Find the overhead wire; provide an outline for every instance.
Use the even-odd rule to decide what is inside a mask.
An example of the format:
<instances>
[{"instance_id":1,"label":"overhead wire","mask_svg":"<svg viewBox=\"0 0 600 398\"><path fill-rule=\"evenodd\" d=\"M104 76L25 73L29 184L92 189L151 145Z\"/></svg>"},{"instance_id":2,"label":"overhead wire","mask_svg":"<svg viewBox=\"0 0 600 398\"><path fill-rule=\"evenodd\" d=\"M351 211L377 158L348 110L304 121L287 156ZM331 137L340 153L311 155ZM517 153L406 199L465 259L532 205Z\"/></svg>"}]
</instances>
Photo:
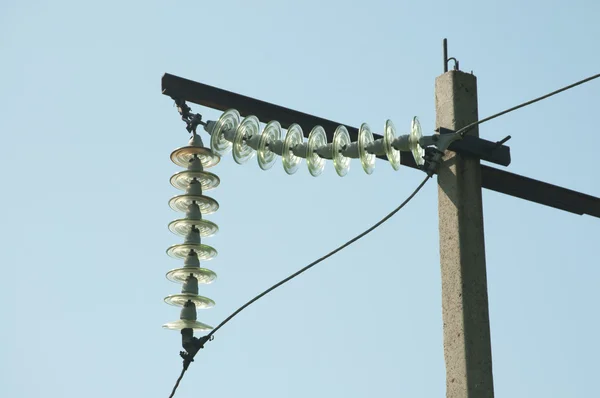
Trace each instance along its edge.
<instances>
[{"instance_id":1,"label":"overhead wire","mask_svg":"<svg viewBox=\"0 0 600 398\"><path fill-rule=\"evenodd\" d=\"M559 89L542 96L529 101L525 102L513 107L485 118L472 123L460 129L456 133L462 137L464 137L466 133L476 126L511 112L527 106L540 101L547 98L575 87L600 77L600 74L596 74L572 84Z\"/></svg>"},{"instance_id":2,"label":"overhead wire","mask_svg":"<svg viewBox=\"0 0 600 398\"><path fill-rule=\"evenodd\" d=\"M314 261L303 268L275 284L270 287L247 302L235 311L210 332L207 336L209 338L239 313L252 304L272 291L298 276L321 262L337 253L360 239L368 234L387 221L406 205L420 190L431 177L427 176L408 197L397 207L375 224L366 230L327 254Z\"/></svg>"},{"instance_id":3,"label":"overhead wire","mask_svg":"<svg viewBox=\"0 0 600 398\"><path fill-rule=\"evenodd\" d=\"M207 342L221 328L246 308L272 291L298 276L318 264L359 240L380 226L392 217L406 205L421 189L431 177L428 174L425 178L409 196L398 206L379 221L363 232L321 257L294 273L273 285L247 302L236 310L209 333L202 338ZM187 369L186 363L184 360L184 367L175 385L169 398L173 398L176 390Z\"/></svg>"},{"instance_id":4,"label":"overhead wire","mask_svg":"<svg viewBox=\"0 0 600 398\"><path fill-rule=\"evenodd\" d=\"M173 398L178 387L188 367L184 365L180 375L177 380L175 384L169 397L169 398Z\"/></svg>"}]
</instances>

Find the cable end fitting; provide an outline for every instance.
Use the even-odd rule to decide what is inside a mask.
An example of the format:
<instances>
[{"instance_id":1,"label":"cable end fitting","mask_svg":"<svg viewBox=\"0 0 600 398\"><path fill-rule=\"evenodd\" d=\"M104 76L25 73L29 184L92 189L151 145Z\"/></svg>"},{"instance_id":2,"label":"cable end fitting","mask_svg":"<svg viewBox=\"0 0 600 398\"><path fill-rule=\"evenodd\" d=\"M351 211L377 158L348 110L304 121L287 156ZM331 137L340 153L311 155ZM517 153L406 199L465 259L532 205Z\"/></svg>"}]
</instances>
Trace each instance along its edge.
<instances>
[{"instance_id":1,"label":"cable end fitting","mask_svg":"<svg viewBox=\"0 0 600 398\"><path fill-rule=\"evenodd\" d=\"M191 109L186 103L183 99L173 98L178 111L181 116L182 120L186 123L186 129L189 133L196 134L196 130L198 125L206 125L206 123L202 121L202 115L198 113L196 114L191 113Z\"/></svg>"},{"instance_id":2,"label":"cable end fitting","mask_svg":"<svg viewBox=\"0 0 600 398\"><path fill-rule=\"evenodd\" d=\"M206 342L211 341L215 338L209 335L198 338L189 335L189 332L184 333L185 328L182 332L182 344L185 351L180 351L180 355L184 361L184 369L188 367L190 363L194 361L194 358L200 349L203 349Z\"/></svg>"}]
</instances>

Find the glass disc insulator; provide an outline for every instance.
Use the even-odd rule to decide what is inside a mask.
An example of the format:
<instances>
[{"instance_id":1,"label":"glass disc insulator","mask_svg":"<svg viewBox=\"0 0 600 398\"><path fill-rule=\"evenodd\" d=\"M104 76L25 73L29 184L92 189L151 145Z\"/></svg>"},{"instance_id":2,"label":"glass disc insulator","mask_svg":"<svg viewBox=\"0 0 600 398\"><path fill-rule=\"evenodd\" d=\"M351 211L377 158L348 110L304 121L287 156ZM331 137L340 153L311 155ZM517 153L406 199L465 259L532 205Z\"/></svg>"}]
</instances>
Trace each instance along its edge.
<instances>
[{"instance_id":1,"label":"glass disc insulator","mask_svg":"<svg viewBox=\"0 0 600 398\"><path fill-rule=\"evenodd\" d=\"M166 274L167 279L173 282L180 283L184 283L189 276L192 276L196 278L199 284L209 284L213 282L217 277L216 273L211 270L205 268L197 267L184 267L171 270Z\"/></svg>"},{"instance_id":2,"label":"glass disc insulator","mask_svg":"<svg viewBox=\"0 0 600 398\"><path fill-rule=\"evenodd\" d=\"M189 206L192 202L196 202L198 205L202 214L211 214L217 211L219 207L219 205L217 201L207 196L201 195L192 195L184 194L173 197L169 200L169 205L173 210L183 212L187 212Z\"/></svg>"},{"instance_id":3,"label":"glass disc insulator","mask_svg":"<svg viewBox=\"0 0 600 398\"><path fill-rule=\"evenodd\" d=\"M206 309L214 307L215 302L209 298L190 293L178 293L180 294L175 294L165 297L164 301L168 304L175 306L183 307L186 302L191 301L196 305L196 309Z\"/></svg>"},{"instance_id":4,"label":"glass disc insulator","mask_svg":"<svg viewBox=\"0 0 600 398\"><path fill-rule=\"evenodd\" d=\"M232 143L225 139L225 133L230 131L235 132L240 122L240 115L238 111L234 109L229 109L222 114L215 124L211 134L210 145L212 150L216 153L222 156L228 153L231 149Z\"/></svg>"},{"instance_id":5,"label":"glass disc insulator","mask_svg":"<svg viewBox=\"0 0 600 398\"><path fill-rule=\"evenodd\" d=\"M311 131L308 138L307 146L307 158L306 158L309 171L312 176L319 176L323 171L326 163L325 159L318 155L317 150L318 149L327 145L327 139L325 131L322 126L315 126Z\"/></svg>"},{"instance_id":6,"label":"glass disc insulator","mask_svg":"<svg viewBox=\"0 0 600 398\"><path fill-rule=\"evenodd\" d=\"M401 165L401 152L395 149L392 145L392 143L396 137L396 130L394 125L392 121L388 119L385 124L383 140L385 151L389 162L394 170L398 170Z\"/></svg>"},{"instance_id":7,"label":"glass disc insulator","mask_svg":"<svg viewBox=\"0 0 600 398\"><path fill-rule=\"evenodd\" d=\"M207 172L203 171L187 171L182 171L175 174L170 178L170 182L172 186L178 189L182 190L186 190L188 186L190 181L195 178L201 183L202 191L206 191L215 188L220 184L220 180L218 176L212 173Z\"/></svg>"},{"instance_id":8,"label":"glass disc insulator","mask_svg":"<svg viewBox=\"0 0 600 398\"><path fill-rule=\"evenodd\" d=\"M415 116L412 121L411 125L411 129L409 139L409 144L415 161L417 165L421 166L425 163L424 159L425 151L419 144L419 140L422 136L421 126L417 117Z\"/></svg>"},{"instance_id":9,"label":"glass disc insulator","mask_svg":"<svg viewBox=\"0 0 600 398\"><path fill-rule=\"evenodd\" d=\"M333 161L334 167L338 175L342 177L348 173L350 166L351 159L347 157L342 154L342 150L351 143L350 137L348 132L345 126L340 126L335 130L332 142L333 152Z\"/></svg>"},{"instance_id":10,"label":"glass disc insulator","mask_svg":"<svg viewBox=\"0 0 600 398\"><path fill-rule=\"evenodd\" d=\"M179 148L172 152L170 157L172 162L181 167L187 168L190 160L196 155L200 158L203 167L208 168L212 167L219 163L220 157L209 149L204 147L187 146Z\"/></svg>"},{"instance_id":11,"label":"glass disc insulator","mask_svg":"<svg viewBox=\"0 0 600 398\"><path fill-rule=\"evenodd\" d=\"M284 169L287 174L294 174L297 170L302 159L294 154L292 150L295 146L303 142L303 133L301 127L297 124L292 124L288 129L284 142L283 147L282 162Z\"/></svg>"},{"instance_id":12,"label":"glass disc insulator","mask_svg":"<svg viewBox=\"0 0 600 398\"><path fill-rule=\"evenodd\" d=\"M209 237L215 235L218 231L218 226L214 223L210 221L202 219L186 219L179 219L171 222L168 227L170 231L177 235L184 236L184 237L188 235L192 227L196 227L199 231L200 237Z\"/></svg>"},{"instance_id":13,"label":"glass disc insulator","mask_svg":"<svg viewBox=\"0 0 600 398\"><path fill-rule=\"evenodd\" d=\"M257 136L260 132L259 119L255 116L250 115L243 120L238 127L234 137L232 154L236 163L243 164L255 155L254 149L247 145L246 140Z\"/></svg>"},{"instance_id":14,"label":"glass disc insulator","mask_svg":"<svg viewBox=\"0 0 600 398\"><path fill-rule=\"evenodd\" d=\"M167 323L163 325L163 328L171 330L180 330L190 328L197 331L208 331L213 329L213 327L200 322L191 320L179 319L179 320Z\"/></svg>"},{"instance_id":15,"label":"glass disc insulator","mask_svg":"<svg viewBox=\"0 0 600 398\"><path fill-rule=\"evenodd\" d=\"M177 244L172 246L167 249L167 254L174 258L181 259L185 259L190 251L193 250L197 253L198 259L201 261L206 261L216 257L217 253L216 249L210 246L202 244L190 243L185 243L181 244Z\"/></svg>"},{"instance_id":16,"label":"glass disc insulator","mask_svg":"<svg viewBox=\"0 0 600 398\"><path fill-rule=\"evenodd\" d=\"M367 123L363 123L359 129L358 140L358 147L360 159L362 166L364 170L367 174L372 174L374 169L376 156L372 154L367 151L367 147L374 142L374 137Z\"/></svg>"},{"instance_id":17,"label":"glass disc insulator","mask_svg":"<svg viewBox=\"0 0 600 398\"><path fill-rule=\"evenodd\" d=\"M269 143L277 141L281 139L281 127L279 122L275 121L271 121L266 126L261 135L257 152L257 158L259 166L262 170L267 170L271 168L275 162L277 155L268 148Z\"/></svg>"}]
</instances>

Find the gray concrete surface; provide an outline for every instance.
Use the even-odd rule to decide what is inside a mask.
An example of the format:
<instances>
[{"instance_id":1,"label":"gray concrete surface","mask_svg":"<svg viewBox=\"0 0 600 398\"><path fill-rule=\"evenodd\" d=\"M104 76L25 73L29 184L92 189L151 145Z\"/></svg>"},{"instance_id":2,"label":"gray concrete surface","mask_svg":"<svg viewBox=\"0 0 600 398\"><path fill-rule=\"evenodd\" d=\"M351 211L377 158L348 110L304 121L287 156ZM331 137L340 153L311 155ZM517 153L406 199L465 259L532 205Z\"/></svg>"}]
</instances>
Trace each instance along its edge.
<instances>
[{"instance_id":1,"label":"gray concrete surface","mask_svg":"<svg viewBox=\"0 0 600 398\"><path fill-rule=\"evenodd\" d=\"M438 175L439 225L440 251L442 282L442 297L444 336L444 352L446 367L446 398L490 398L494 396L487 287L480 167L478 159L468 159L451 152L447 152ZM458 71L450 71L438 77L435 86L436 126L456 130L478 119L477 100L477 81L474 75ZM478 135L478 128L468 133Z\"/></svg>"}]
</instances>

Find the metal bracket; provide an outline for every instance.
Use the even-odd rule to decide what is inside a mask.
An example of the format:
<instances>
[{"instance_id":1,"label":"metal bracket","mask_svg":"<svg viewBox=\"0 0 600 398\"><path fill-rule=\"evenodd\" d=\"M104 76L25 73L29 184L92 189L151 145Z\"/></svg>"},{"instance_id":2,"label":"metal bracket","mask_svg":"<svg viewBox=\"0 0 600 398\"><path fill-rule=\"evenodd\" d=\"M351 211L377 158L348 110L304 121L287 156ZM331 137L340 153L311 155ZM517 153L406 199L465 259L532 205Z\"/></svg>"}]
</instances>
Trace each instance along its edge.
<instances>
[{"instance_id":1,"label":"metal bracket","mask_svg":"<svg viewBox=\"0 0 600 398\"><path fill-rule=\"evenodd\" d=\"M182 335L182 345L185 351L180 351L180 355L184 361L184 367L188 367L190 363L194 361L195 356L199 350L204 348L205 343L213 340L214 336L204 336L199 338L193 337L193 329L184 329L181 331Z\"/></svg>"},{"instance_id":2,"label":"metal bracket","mask_svg":"<svg viewBox=\"0 0 600 398\"><path fill-rule=\"evenodd\" d=\"M465 156L473 157L482 160L505 166L509 165L511 161L510 152L510 148L504 144L510 137L510 136L498 142L490 141L471 135L464 135L461 140L456 140L452 141L447 149L451 150ZM454 130L452 130L441 127L435 131L438 131L440 136L455 134Z\"/></svg>"},{"instance_id":3,"label":"metal bracket","mask_svg":"<svg viewBox=\"0 0 600 398\"><path fill-rule=\"evenodd\" d=\"M186 103L183 99L173 98L177 107L177 109L181 116L183 121L186 123L186 128L188 132L195 135L196 131L198 125L207 125L202 120L202 116L199 112L195 114L191 113L191 109Z\"/></svg>"},{"instance_id":4,"label":"metal bracket","mask_svg":"<svg viewBox=\"0 0 600 398\"><path fill-rule=\"evenodd\" d=\"M445 152L453 142L462 139L461 135L457 133L451 133L449 134L436 134L434 135L421 137L419 141L420 146L424 148L434 145L440 152Z\"/></svg>"},{"instance_id":5,"label":"metal bracket","mask_svg":"<svg viewBox=\"0 0 600 398\"><path fill-rule=\"evenodd\" d=\"M459 67L459 61L454 57L448 57L448 42L446 38L444 38L443 41L443 48L444 68L444 73L448 72L448 62L452 60L453 62L454 60L454 68L453 68L455 71L460 70Z\"/></svg>"},{"instance_id":6,"label":"metal bracket","mask_svg":"<svg viewBox=\"0 0 600 398\"><path fill-rule=\"evenodd\" d=\"M418 144L426 149L425 159L426 161L423 169L430 177L436 173L441 163L442 158L445 152L453 142L460 140L463 138L460 134L453 132L452 133L440 134L436 134L434 135L421 137ZM436 148L432 148L433 145Z\"/></svg>"}]
</instances>

